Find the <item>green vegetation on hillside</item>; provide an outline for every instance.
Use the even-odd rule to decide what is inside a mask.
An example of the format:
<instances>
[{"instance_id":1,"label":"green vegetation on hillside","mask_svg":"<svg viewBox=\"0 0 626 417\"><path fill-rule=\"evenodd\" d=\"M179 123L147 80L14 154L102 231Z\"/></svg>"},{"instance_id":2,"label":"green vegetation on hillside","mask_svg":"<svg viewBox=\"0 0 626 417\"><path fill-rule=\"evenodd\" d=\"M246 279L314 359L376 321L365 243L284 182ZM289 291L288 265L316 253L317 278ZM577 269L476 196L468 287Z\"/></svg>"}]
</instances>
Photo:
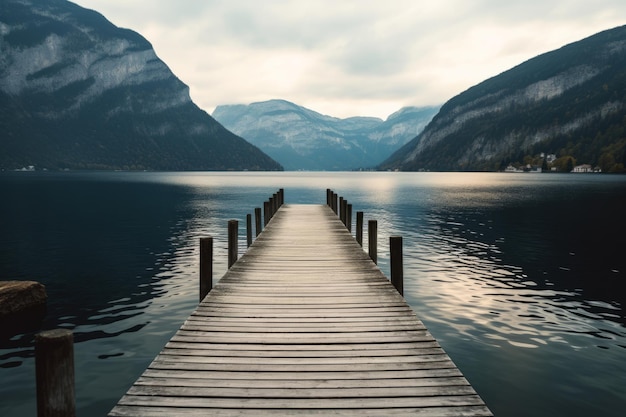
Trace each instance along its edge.
<instances>
[{"instance_id":1,"label":"green vegetation on hillside","mask_svg":"<svg viewBox=\"0 0 626 417\"><path fill-rule=\"evenodd\" d=\"M448 101L424 132L381 164L380 169L451 171L497 171L512 163L522 163L527 156L533 156L542 152L556 154L559 158L572 157L580 164L599 166L603 172L624 172L626 155L626 26L603 32L555 51L541 55L483 82ZM532 94L543 93L543 99L534 99ZM436 141L429 142L430 137L438 137ZM457 130L448 127L461 125ZM415 153L419 143L421 150Z\"/></svg>"}]
</instances>

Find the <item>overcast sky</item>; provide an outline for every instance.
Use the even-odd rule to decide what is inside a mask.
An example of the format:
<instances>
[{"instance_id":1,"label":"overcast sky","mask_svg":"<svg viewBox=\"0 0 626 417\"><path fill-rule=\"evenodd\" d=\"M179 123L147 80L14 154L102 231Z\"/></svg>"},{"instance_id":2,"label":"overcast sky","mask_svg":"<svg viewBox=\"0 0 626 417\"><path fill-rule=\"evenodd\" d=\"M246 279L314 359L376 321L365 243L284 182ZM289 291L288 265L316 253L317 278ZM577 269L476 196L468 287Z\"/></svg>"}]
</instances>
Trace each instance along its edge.
<instances>
[{"instance_id":1,"label":"overcast sky","mask_svg":"<svg viewBox=\"0 0 626 417\"><path fill-rule=\"evenodd\" d=\"M383 118L404 106L438 105L478 83L538 55L607 29L626 24L626 0L533 0L517 1L495 0L128 0L75 0L79 5L98 11L116 25L137 31L151 42L159 56L190 89L193 101L210 114L218 104L244 104L276 98L286 99L321 113L337 117L372 116Z\"/></svg>"}]
</instances>

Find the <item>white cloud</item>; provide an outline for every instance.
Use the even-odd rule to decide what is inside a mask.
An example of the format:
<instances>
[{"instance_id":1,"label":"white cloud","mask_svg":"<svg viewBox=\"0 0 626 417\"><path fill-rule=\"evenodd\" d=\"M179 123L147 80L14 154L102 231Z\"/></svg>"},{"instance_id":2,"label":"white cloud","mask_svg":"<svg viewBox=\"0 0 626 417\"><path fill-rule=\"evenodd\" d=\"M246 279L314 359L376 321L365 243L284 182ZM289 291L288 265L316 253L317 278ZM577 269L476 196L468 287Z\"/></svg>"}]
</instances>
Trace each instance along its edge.
<instances>
[{"instance_id":1,"label":"white cloud","mask_svg":"<svg viewBox=\"0 0 626 417\"><path fill-rule=\"evenodd\" d=\"M217 0L210 1L189 0L77 0L78 4L98 11L118 26L130 28L140 33L152 43L157 53L181 80L189 85L194 102L209 112L219 104L247 103L281 97L324 113L339 117L359 115L385 117L402 106L440 104L470 87L539 54L622 24L619 16L626 16L626 3L622 0L529 0L525 2L504 2L500 0L442 0L429 2L410 0Z\"/></svg>"}]
</instances>

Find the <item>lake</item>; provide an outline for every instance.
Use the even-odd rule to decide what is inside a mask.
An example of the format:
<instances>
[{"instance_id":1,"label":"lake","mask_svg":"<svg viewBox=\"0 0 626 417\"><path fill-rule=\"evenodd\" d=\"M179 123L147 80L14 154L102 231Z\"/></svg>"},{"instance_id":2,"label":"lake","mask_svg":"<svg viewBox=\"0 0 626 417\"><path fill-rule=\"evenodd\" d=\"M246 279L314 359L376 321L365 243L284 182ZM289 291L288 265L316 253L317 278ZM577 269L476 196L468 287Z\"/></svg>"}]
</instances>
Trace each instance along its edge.
<instances>
[{"instance_id":1,"label":"lake","mask_svg":"<svg viewBox=\"0 0 626 417\"><path fill-rule=\"evenodd\" d=\"M324 204L328 187L353 203L353 211L364 211L365 221L378 220L379 266L389 276L388 235L404 236L404 296L496 416L622 416L626 407L626 255L622 246L626 231L626 176L572 174L330 172L224 173L81 172L4 172L0 174L0 279L36 280L46 284L49 300L43 328L70 328L74 333L78 416L104 416L134 382L196 306L198 299L199 237L214 236L214 281L225 273L227 262L227 221L240 219L240 254L245 252L245 216L280 188L284 188L286 203ZM30 332L0 341L0 416L7 417L36 415L33 336Z\"/></svg>"}]
</instances>

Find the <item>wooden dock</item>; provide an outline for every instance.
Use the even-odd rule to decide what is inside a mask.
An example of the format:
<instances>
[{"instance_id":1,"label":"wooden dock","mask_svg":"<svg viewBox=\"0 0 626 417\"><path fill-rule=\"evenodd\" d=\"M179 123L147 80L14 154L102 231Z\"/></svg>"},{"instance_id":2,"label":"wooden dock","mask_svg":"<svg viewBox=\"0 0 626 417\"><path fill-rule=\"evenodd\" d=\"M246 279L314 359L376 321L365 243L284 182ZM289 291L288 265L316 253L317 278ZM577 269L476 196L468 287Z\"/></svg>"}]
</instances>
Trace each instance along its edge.
<instances>
[{"instance_id":1,"label":"wooden dock","mask_svg":"<svg viewBox=\"0 0 626 417\"><path fill-rule=\"evenodd\" d=\"M227 272L111 412L109 416L478 416L491 416L489 409L397 291L329 207L321 205L284 205L245 253Z\"/></svg>"}]
</instances>

